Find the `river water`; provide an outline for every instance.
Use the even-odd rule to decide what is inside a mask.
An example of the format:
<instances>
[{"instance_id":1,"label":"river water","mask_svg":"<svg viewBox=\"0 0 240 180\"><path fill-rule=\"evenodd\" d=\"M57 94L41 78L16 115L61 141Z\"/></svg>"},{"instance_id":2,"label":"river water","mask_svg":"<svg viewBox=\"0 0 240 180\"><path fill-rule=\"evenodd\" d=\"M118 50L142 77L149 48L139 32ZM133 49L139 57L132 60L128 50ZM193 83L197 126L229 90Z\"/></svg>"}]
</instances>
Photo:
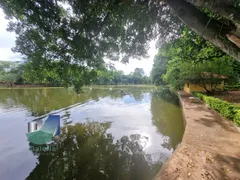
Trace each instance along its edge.
<instances>
[{"instance_id":1,"label":"river water","mask_svg":"<svg viewBox=\"0 0 240 180\"><path fill-rule=\"evenodd\" d=\"M116 180L148 180L152 179L176 148L181 141L184 130L183 119L177 96L166 89L127 87L121 88L95 87L93 88L85 88L83 93L78 95L71 90L60 88L24 89L0 89L0 180L7 180L30 179L41 179L46 180L50 179L59 180L64 179L99 180L103 179ZM29 142L26 135L29 131L33 130L29 127L39 128L47 118L49 114L56 114L61 116L61 132L59 136L54 137L52 141L45 145L36 145Z\"/></svg>"}]
</instances>

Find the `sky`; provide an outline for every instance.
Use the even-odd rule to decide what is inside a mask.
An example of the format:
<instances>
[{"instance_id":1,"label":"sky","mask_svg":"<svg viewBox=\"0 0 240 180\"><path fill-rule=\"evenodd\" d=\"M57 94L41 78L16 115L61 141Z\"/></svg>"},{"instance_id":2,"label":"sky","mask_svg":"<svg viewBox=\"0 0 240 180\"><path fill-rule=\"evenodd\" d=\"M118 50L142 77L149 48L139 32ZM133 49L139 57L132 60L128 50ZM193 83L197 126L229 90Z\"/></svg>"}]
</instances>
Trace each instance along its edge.
<instances>
[{"instance_id":1,"label":"sky","mask_svg":"<svg viewBox=\"0 0 240 180\"><path fill-rule=\"evenodd\" d=\"M4 14L1 8L0 11L0 60L12 61L13 60L19 60L21 58L20 55L20 54L13 53L11 50L11 48L15 46L15 33L11 33L6 31L7 26L8 22L4 17Z\"/></svg>"},{"instance_id":2,"label":"sky","mask_svg":"<svg viewBox=\"0 0 240 180\"><path fill-rule=\"evenodd\" d=\"M21 60L21 55L17 53L12 52L11 47L12 49L15 45L15 41L16 37L15 33L11 33L6 31L7 26L8 22L5 18L2 9L0 9L0 60L8 61L12 61ZM147 58L140 60L134 59L130 59L129 63L127 64L123 64L119 62L111 62L116 65L115 66L116 69L124 71L125 74L128 74L134 71L135 68L143 68L144 72L148 75L149 75L153 64L153 59L157 52L157 50L155 47L155 42L150 42L150 47L148 53L149 58Z\"/></svg>"}]
</instances>

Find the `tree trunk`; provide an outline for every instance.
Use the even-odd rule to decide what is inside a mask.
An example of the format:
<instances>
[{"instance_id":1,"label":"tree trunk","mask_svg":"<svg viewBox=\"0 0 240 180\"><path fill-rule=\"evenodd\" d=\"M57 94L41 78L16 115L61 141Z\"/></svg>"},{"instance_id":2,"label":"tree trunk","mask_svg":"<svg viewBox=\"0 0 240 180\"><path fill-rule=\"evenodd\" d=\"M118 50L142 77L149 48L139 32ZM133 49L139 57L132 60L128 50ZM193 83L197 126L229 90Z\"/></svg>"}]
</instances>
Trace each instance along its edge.
<instances>
[{"instance_id":1,"label":"tree trunk","mask_svg":"<svg viewBox=\"0 0 240 180\"><path fill-rule=\"evenodd\" d=\"M227 34L232 33L230 32L234 29L229 29L229 27L220 23L217 21L210 18L205 14L202 12L197 8L184 0L167 0L167 3L172 9L179 18L182 21L194 31L208 41L209 41L234 58L240 62L240 48L239 48L232 42L227 38Z\"/></svg>"},{"instance_id":2,"label":"tree trunk","mask_svg":"<svg viewBox=\"0 0 240 180\"><path fill-rule=\"evenodd\" d=\"M240 9L237 4L235 7L233 1L233 0L195 0L189 0L189 2L195 6L201 7L202 8L206 8L218 14L226 19L227 19L233 23L236 26L237 30L235 33L239 38L240 36Z\"/></svg>"}]
</instances>

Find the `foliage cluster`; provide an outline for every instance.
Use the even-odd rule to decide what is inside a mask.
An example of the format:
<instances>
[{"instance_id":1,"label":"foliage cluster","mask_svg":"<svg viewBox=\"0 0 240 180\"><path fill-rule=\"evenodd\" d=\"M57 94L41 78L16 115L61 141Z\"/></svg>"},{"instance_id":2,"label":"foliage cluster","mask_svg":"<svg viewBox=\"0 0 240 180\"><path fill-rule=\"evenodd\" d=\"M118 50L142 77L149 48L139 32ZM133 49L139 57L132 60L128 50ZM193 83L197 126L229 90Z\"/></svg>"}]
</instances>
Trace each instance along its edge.
<instances>
[{"instance_id":1,"label":"foliage cluster","mask_svg":"<svg viewBox=\"0 0 240 180\"><path fill-rule=\"evenodd\" d=\"M223 116L237 124L239 127L240 125L240 106L236 105L233 104L222 100L214 97L209 96L199 93L193 92L194 95L202 100L212 108L218 112Z\"/></svg>"},{"instance_id":2,"label":"foliage cluster","mask_svg":"<svg viewBox=\"0 0 240 180\"><path fill-rule=\"evenodd\" d=\"M234 85L228 85L224 86L224 89L227 90L240 90L240 84L236 84Z\"/></svg>"},{"instance_id":3,"label":"foliage cluster","mask_svg":"<svg viewBox=\"0 0 240 180\"><path fill-rule=\"evenodd\" d=\"M58 60L60 65L56 70L61 74L60 78L66 86L73 85L78 89L83 85L88 84L93 75L90 71L96 71L101 69L105 59L115 61L128 62L130 57L140 59L146 57L150 40L160 37L159 31L163 38L170 39L173 34L177 34L177 30L181 25L180 20L171 14L169 8L158 2L137 0L138 1L101 0L86 1L84 0L58 0L54 1L50 0L43 1L39 0L35 1L27 0L16 1L10 0L4 0L0 2L0 6L4 11L10 21L8 31L17 33L16 47L13 50L24 55L29 63L33 63L36 69L44 70L53 68L52 64L57 65L54 63ZM76 69L82 72L75 72Z\"/></svg>"},{"instance_id":4,"label":"foliage cluster","mask_svg":"<svg viewBox=\"0 0 240 180\"><path fill-rule=\"evenodd\" d=\"M165 83L165 82L162 77L162 75L166 73L167 69L167 65L168 59L163 56L162 53L162 47L155 56L153 61L153 65L150 76L152 83L158 85L164 85Z\"/></svg>"},{"instance_id":5,"label":"foliage cluster","mask_svg":"<svg viewBox=\"0 0 240 180\"><path fill-rule=\"evenodd\" d=\"M151 74L152 81L156 84L164 84L164 82L169 84L176 89L181 89L186 82L191 83L197 84L204 88L208 92L213 94L216 89L218 84L220 84L222 80L221 76L226 76L225 82L233 84L239 82L240 72L240 63L236 61L228 55L223 52L193 32L183 28L182 31L182 35L177 39L173 41L166 43L160 48L158 53L154 59L154 64L152 69Z\"/></svg>"},{"instance_id":6,"label":"foliage cluster","mask_svg":"<svg viewBox=\"0 0 240 180\"><path fill-rule=\"evenodd\" d=\"M141 68L135 68L134 72L132 72L129 74L125 75L123 71L116 70L109 70L105 69L104 71L97 71L97 76L93 82L93 84L101 85L105 85L114 84L114 85L121 84L149 84L150 82L150 80L148 76L146 76L144 70Z\"/></svg>"},{"instance_id":7,"label":"foliage cluster","mask_svg":"<svg viewBox=\"0 0 240 180\"><path fill-rule=\"evenodd\" d=\"M20 63L14 62L0 61L0 82L7 84L40 84L50 86L61 86L65 87L74 86L76 92L80 93L82 86L92 84L103 85L134 84L149 84L150 82L149 77L146 76L144 70L141 68L135 68L134 72L127 75L125 75L123 71L119 71L114 68L109 69L103 65L99 70L90 69L86 67L76 65L76 64L69 65L65 70L67 72L62 72L62 66L64 69L64 64L61 62L56 62L52 63L47 66L36 66L31 62Z\"/></svg>"},{"instance_id":8,"label":"foliage cluster","mask_svg":"<svg viewBox=\"0 0 240 180\"><path fill-rule=\"evenodd\" d=\"M232 1L226 1L206 3L204 0L195 1L183 0L154 1L150 0L93 0L89 1L83 0L17 0L0 0L0 6L6 15L9 22L8 31L16 33L16 46L13 50L24 55L28 61L34 64L38 69L49 68L57 61L61 62L58 71L61 71L61 79L66 86L72 84L79 90L83 84L88 84L93 75L96 75L95 70L100 70L105 58L114 61L128 62L130 57L139 59L146 56L149 48L149 41L155 40L162 45L162 42L171 42L175 40L175 46L166 54L178 56L179 59L186 60L190 59L194 54L194 59L198 61L220 57L222 57L222 50L240 62L239 36L240 32L239 13L240 5ZM184 29L183 23L190 29L199 34L199 36L188 30L183 33L180 30ZM159 71L165 72L164 68L161 70L156 70L153 77L158 76ZM158 84L163 83L157 79L153 81ZM217 49L215 46L219 47L221 50ZM87 71L86 73L77 71ZM214 43L214 46L208 42Z\"/></svg>"},{"instance_id":9,"label":"foliage cluster","mask_svg":"<svg viewBox=\"0 0 240 180\"><path fill-rule=\"evenodd\" d=\"M21 75L23 71L23 65L18 62L14 62L0 61L0 82L2 82L15 83L13 82L19 83L23 82L23 77L22 79Z\"/></svg>"}]
</instances>

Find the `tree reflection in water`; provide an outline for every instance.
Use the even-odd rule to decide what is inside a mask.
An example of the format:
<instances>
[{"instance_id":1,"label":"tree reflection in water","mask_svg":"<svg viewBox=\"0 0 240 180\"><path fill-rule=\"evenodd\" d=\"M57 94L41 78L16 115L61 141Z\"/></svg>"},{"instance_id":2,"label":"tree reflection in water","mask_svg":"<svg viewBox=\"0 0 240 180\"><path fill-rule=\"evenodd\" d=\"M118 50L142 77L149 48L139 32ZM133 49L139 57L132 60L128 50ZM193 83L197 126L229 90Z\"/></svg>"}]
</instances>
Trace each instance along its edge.
<instances>
[{"instance_id":1,"label":"tree reflection in water","mask_svg":"<svg viewBox=\"0 0 240 180\"><path fill-rule=\"evenodd\" d=\"M36 166L26 179L55 179L59 180L63 179L100 180L106 179L113 180L126 180L130 179L137 180L145 180L152 179L156 172L160 168L161 164L160 162L153 162L151 156L144 152L144 144L143 142L148 140L148 138L138 134L134 134L130 136L124 136L119 140L115 141L111 134L107 133L107 129L111 126L111 123L104 123L92 122L88 122L83 124L78 123L74 125L63 126L59 137L53 141L51 145L59 145L59 147L49 154L45 155L40 153L38 156L38 162Z\"/></svg>"},{"instance_id":2,"label":"tree reflection in water","mask_svg":"<svg viewBox=\"0 0 240 180\"><path fill-rule=\"evenodd\" d=\"M183 136L184 130L184 128L182 112L179 106L179 100L176 94L172 92L168 89L159 89L152 94L151 106L152 120L153 124L157 127L159 132L165 136L163 139L164 141L162 145L162 147L169 149L176 149L177 145L180 143Z\"/></svg>"},{"instance_id":3,"label":"tree reflection in water","mask_svg":"<svg viewBox=\"0 0 240 180\"><path fill-rule=\"evenodd\" d=\"M125 95L120 93L121 88L112 89L111 91L108 89L91 89L93 90L85 89L84 92L85 93L77 94L73 91L69 89L59 88L41 88L39 89L2 89L0 95L0 104L3 108L20 107L26 107L29 111L29 115L37 117L37 116L41 116L46 114L54 110L58 110L64 108L66 108L74 104L78 103L83 104L91 100L98 101L102 98L109 97L112 99L123 98ZM135 90L134 88L128 88L123 90L124 92L134 97L136 101L141 101L143 93L149 92L149 89L139 89Z\"/></svg>"}]
</instances>

